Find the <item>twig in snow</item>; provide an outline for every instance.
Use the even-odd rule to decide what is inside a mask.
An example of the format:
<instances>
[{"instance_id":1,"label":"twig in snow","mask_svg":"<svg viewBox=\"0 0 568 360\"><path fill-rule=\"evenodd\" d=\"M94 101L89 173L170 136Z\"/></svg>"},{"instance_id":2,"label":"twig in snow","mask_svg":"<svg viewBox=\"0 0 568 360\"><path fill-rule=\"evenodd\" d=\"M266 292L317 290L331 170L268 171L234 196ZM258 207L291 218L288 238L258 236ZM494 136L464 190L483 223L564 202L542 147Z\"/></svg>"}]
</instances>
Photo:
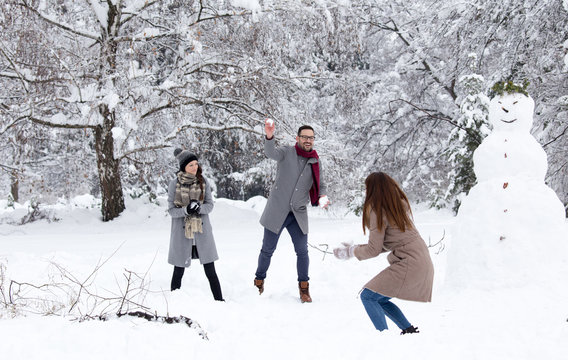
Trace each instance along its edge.
<instances>
[{"instance_id":1,"label":"twig in snow","mask_svg":"<svg viewBox=\"0 0 568 360\"><path fill-rule=\"evenodd\" d=\"M437 246L440 245L440 246L437 252L435 253L437 254L441 253L445 248L445 244L441 241L443 241L445 237L445 230L444 228L443 234L440 240L433 244L432 245L430 237L429 235L428 248L432 248Z\"/></svg>"},{"instance_id":2,"label":"twig in snow","mask_svg":"<svg viewBox=\"0 0 568 360\"><path fill-rule=\"evenodd\" d=\"M329 252L328 250L329 246L328 244L320 244L317 246L315 246L311 244L308 241L308 245L313 248L317 250L322 252L323 254L322 262L325 258L326 254L333 254L333 252ZM319 247L325 247L325 250L323 250Z\"/></svg>"}]
</instances>

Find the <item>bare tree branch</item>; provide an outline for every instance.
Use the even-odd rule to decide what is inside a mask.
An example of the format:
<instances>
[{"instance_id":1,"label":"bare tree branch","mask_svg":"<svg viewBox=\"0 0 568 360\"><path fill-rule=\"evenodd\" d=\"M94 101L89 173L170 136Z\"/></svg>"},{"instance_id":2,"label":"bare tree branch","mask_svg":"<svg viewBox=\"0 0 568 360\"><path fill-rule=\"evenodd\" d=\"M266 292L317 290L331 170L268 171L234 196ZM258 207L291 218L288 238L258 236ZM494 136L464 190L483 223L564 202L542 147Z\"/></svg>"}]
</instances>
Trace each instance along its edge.
<instances>
[{"instance_id":1,"label":"bare tree branch","mask_svg":"<svg viewBox=\"0 0 568 360\"><path fill-rule=\"evenodd\" d=\"M386 24L370 21L369 22L370 25L377 27L383 30L394 32L401 40L410 50L417 57L424 67L424 69L432 78L435 82L439 84L442 88L446 90L453 100L457 99L457 95L454 88L454 82L451 87L443 83L440 79L434 72L428 61L423 57L417 54L417 52L412 45L411 40L406 37L397 25L393 19L388 19L390 20ZM391 26L386 25L390 24Z\"/></svg>"},{"instance_id":2,"label":"bare tree branch","mask_svg":"<svg viewBox=\"0 0 568 360\"><path fill-rule=\"evenodd\" d=\"M33 122L42 125L55 128L76 129L94 129L98 126L95 125L79 124L67 124L69 123L61 124L55 123L45 120L40 119L32 116L28 116L29 119Z\"/></svg>"},{"instance_id":3,"label":"bare tree branch","mask_svg":"<svg viewBox=\"0 0 568 360\"><path fill-rule=\"evenodd\" d=\"M0 74L1 77L9 77L16 78L20 80L25 91L28 92L28 89L25 77L26 76L22 75L18 68L12 60L11 58L5 50L3 45L3 43L1 48L0 46L0 52L6 59L10 64L13 70L16 74L17 75L5 74Z\"/></svg>"},{"instance_id":4,"label":"bare tree branch","mask_svg":"<svg viewBox=\"0 0 568 360\"><path fill-rule=\"evenodd\" d=\"M37 15L39 18L48 23L64 30L71 33L90 39L94 40L98 42L100 41L100 36L94 34L81 31L72 28L71 26L60 23L48 18L38 11L35 8L28 4L27 0L23 0L19 5L29 10L33 13Z\"/></svg>"},{"instance_id":5,"label":"bare tree branch","mask_svg":"<svg viewBox=\"0 0 568 360\"><path fill-rule=\"evenodd\" d=\"M568 131L568 126L566 126L561 133L556 136L551 140L542 146L544 148L545 148L549 145L555 142L562 137L565 136Z\"/></svg>"}]
</instances>

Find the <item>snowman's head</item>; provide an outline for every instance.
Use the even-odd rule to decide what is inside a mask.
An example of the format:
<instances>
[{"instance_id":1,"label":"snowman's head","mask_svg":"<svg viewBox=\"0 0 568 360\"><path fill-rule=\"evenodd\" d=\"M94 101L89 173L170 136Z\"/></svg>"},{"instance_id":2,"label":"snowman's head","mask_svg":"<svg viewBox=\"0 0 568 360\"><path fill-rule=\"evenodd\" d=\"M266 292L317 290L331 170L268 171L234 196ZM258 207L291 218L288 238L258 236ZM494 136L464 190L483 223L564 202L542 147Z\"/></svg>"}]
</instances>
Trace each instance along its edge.
<instances>
[{"instance_id":1,"label":"snowman's head","mask_svg":"<svg viewBox=\"0 0 568 360\"><path fill-rule=\"evenodd\" d=\"M507 94L501 95L497 95L491 100L489 110L489 121L493 127L493 131L530 132L533 122L534 101L531 97L518 93Z\"/></svg>"}]
</instances>

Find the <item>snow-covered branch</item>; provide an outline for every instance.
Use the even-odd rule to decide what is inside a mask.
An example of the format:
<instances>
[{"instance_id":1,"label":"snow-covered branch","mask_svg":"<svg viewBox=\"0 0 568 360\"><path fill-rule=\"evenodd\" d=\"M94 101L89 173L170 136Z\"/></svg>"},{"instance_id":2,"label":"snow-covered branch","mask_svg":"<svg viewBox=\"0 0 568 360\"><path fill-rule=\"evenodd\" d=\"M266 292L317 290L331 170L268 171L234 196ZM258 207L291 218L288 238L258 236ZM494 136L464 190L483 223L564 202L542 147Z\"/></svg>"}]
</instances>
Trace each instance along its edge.
<instances>
[{"instance_id":1,"label":"snow-covered branch","mask_svg":"<svg viewBox=\"0 0 568 360\"><path fill-rule=\"evenodd\" d=\"M558 135L554 137L549 141L543 145L541 146L544 148L557 141L561 138L567 135L568 133L568 126L566 126Z\"/></svg>"},{"instance_id":2,"label":"snow-covered branch","mask_svg":"<svg viewBox=\"0 0 568 360\"><path fill-rule=\"evenodd\" d=\"M59 20L50 18L49 16L43 14L32 6L28 4L27 0L21 0L23 1L19 4L38 16L39 18L48 23L68 32L86 38L97 41L99 41L100 36L96 33L92 33L75 29L71 26L66 24L61 23Z\"/></svg>"},{"instance_id":3,"label":"snow-covered branch","mask_svg":"<svg viewBox=\"0 0 568 360\"><path fill-rule=\"evenodd\" d=\"M121 27L131 20L136 18L137 17L141 14L143 10L145 10L149 8L155 4L160 2L159 0L155 0L153 1L145 1L140 7L136 8L125 7L122 11L122 15L127 15L121 21L120 25ZM130 5L134 6L139 5L139 3L134 2Z\"/></svg>"},{"instance_id":4,"label":"snow-covered branch","mask_svg":"<svg viewBox=\"0 0 568 360\"><path fill-rule=\"evenodd\" d=\"M239 130L259 135L262 135L263 133L254 129L249 128L241 125L233 125L215 126L198 123L187 123L175 130L176 131L165 138L166 142L174 140L177 136L179 134L183 132L188 129L195 129L211 131L219 132L223 132L231 130Z\"/></svg>"},{"instance_id":5,"label":"snow-covered branch","mask_svg":"<svg viewBox=\"0 0 568 360\"><path fill-rule=\"evenodd\" d=\"M126 158L131 155L142 152L146 152L149 151L162 149L166 148L171 147L170 145L162 144L158 145L153 145L141 147L136 148L128 151L122 154L119 158L122 159Z\"/></svg>"},{"instance_id":6,"label":"snow-covered branch","mask_svg":"<svg viewBox=\"0 0 568 360\"><path fill-rule=\"evenodd\" d=\"M422 64L424 68L423 70L430 75L430 77L444 89L445 89L450 96L455 100L457 97L454 87L456 82L452 82L450 86L444 83L437 74L440 71L435 71L433 67L425 56L424 52L414 42L411 35L400 29L395 20L391 18L386 23L382 23L371 21L369 21L369 24L382 30L386 30L395 33L402 42ZM421 45L426 47L426 44Z\"/></svg>"},{"instance_id":7,"label":"snow-covered branch","mask_svg":"<svg viewBox=\"0 0 568 360\"><path fill-rule=\"evenodd\" d=\"M0 131L0 135L2 135L6 133L9 130L20 122L28 118L27 116L20 116L8 124L2 129Z\"/></svg>"},{"instance_id":8,"label":"snow-covered branch","mask_svg":"<svg viewBox=\"0 0 568 360\"><path fill-rule=\"evenodd\" d=\"M428 118L441 120L450 124L453 126L465 131L469 131L469 130L461 126L456 122L452 118L440 113L435 110L429 109L425 109L407 100L403 99L396 99L390 102L392 103L397 102L403 102L409 105L413 108L425 114Z\"/></svg>"},{"instance_id":9,"label":"snow-covered branch","mask_svg":"<svg viewBox=\"0 0 568 360\"><path fill-rule=\"evenodd\" d=\"M0 48L0 52L3 56L10 64L11 68L13 69L14 73L0 72L0 77L6 77L10 78L19 79L22 84L23 88L27 91L28 90L26 82L28 81L22 73L22 72L19 68L14 62L8 54L8 53L4 48L3 43Z\"/></svg>"},{"instance_id":10,"label":"snow-covered branch","mask_svg":"<svg viewBox=\"0 0 568 360\"><path fill-rule=\"evenodd\" d=\"M74 129L95 129L97 125L83 124L78 124L66 123L60 122L62 123L57 123L42 119L34 117L35 116L28 116L29 119L33 122L42 125L55 128Z\"/></svg>"}]
</instances>

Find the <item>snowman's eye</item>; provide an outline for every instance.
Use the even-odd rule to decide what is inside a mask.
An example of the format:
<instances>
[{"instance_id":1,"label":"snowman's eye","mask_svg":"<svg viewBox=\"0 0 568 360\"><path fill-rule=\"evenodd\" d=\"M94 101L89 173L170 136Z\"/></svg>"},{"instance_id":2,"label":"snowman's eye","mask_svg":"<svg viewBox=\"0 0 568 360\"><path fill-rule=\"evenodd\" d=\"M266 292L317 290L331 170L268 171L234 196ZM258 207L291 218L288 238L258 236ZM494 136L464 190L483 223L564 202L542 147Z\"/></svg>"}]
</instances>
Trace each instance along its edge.
<instances>
[{"instance_id":1,"label":"snowman's eye","mask_svg":"<svg viewBox=\"0 0 568 360\"><path fill-rule=\"evenodd\" d=\"M517 104L518 102L519 101L516 101L512 104Z\"/></svg>"},{"instance_id":2,"label":"snowman's eye","mask_svg":"<svg viewBox=\"0 0 568 360\"><path fill-rule=\"evenodd\" d=\"M500 101L497 102L500 104L502 104L502 102Z\"/></svg>"}]
</instances>

